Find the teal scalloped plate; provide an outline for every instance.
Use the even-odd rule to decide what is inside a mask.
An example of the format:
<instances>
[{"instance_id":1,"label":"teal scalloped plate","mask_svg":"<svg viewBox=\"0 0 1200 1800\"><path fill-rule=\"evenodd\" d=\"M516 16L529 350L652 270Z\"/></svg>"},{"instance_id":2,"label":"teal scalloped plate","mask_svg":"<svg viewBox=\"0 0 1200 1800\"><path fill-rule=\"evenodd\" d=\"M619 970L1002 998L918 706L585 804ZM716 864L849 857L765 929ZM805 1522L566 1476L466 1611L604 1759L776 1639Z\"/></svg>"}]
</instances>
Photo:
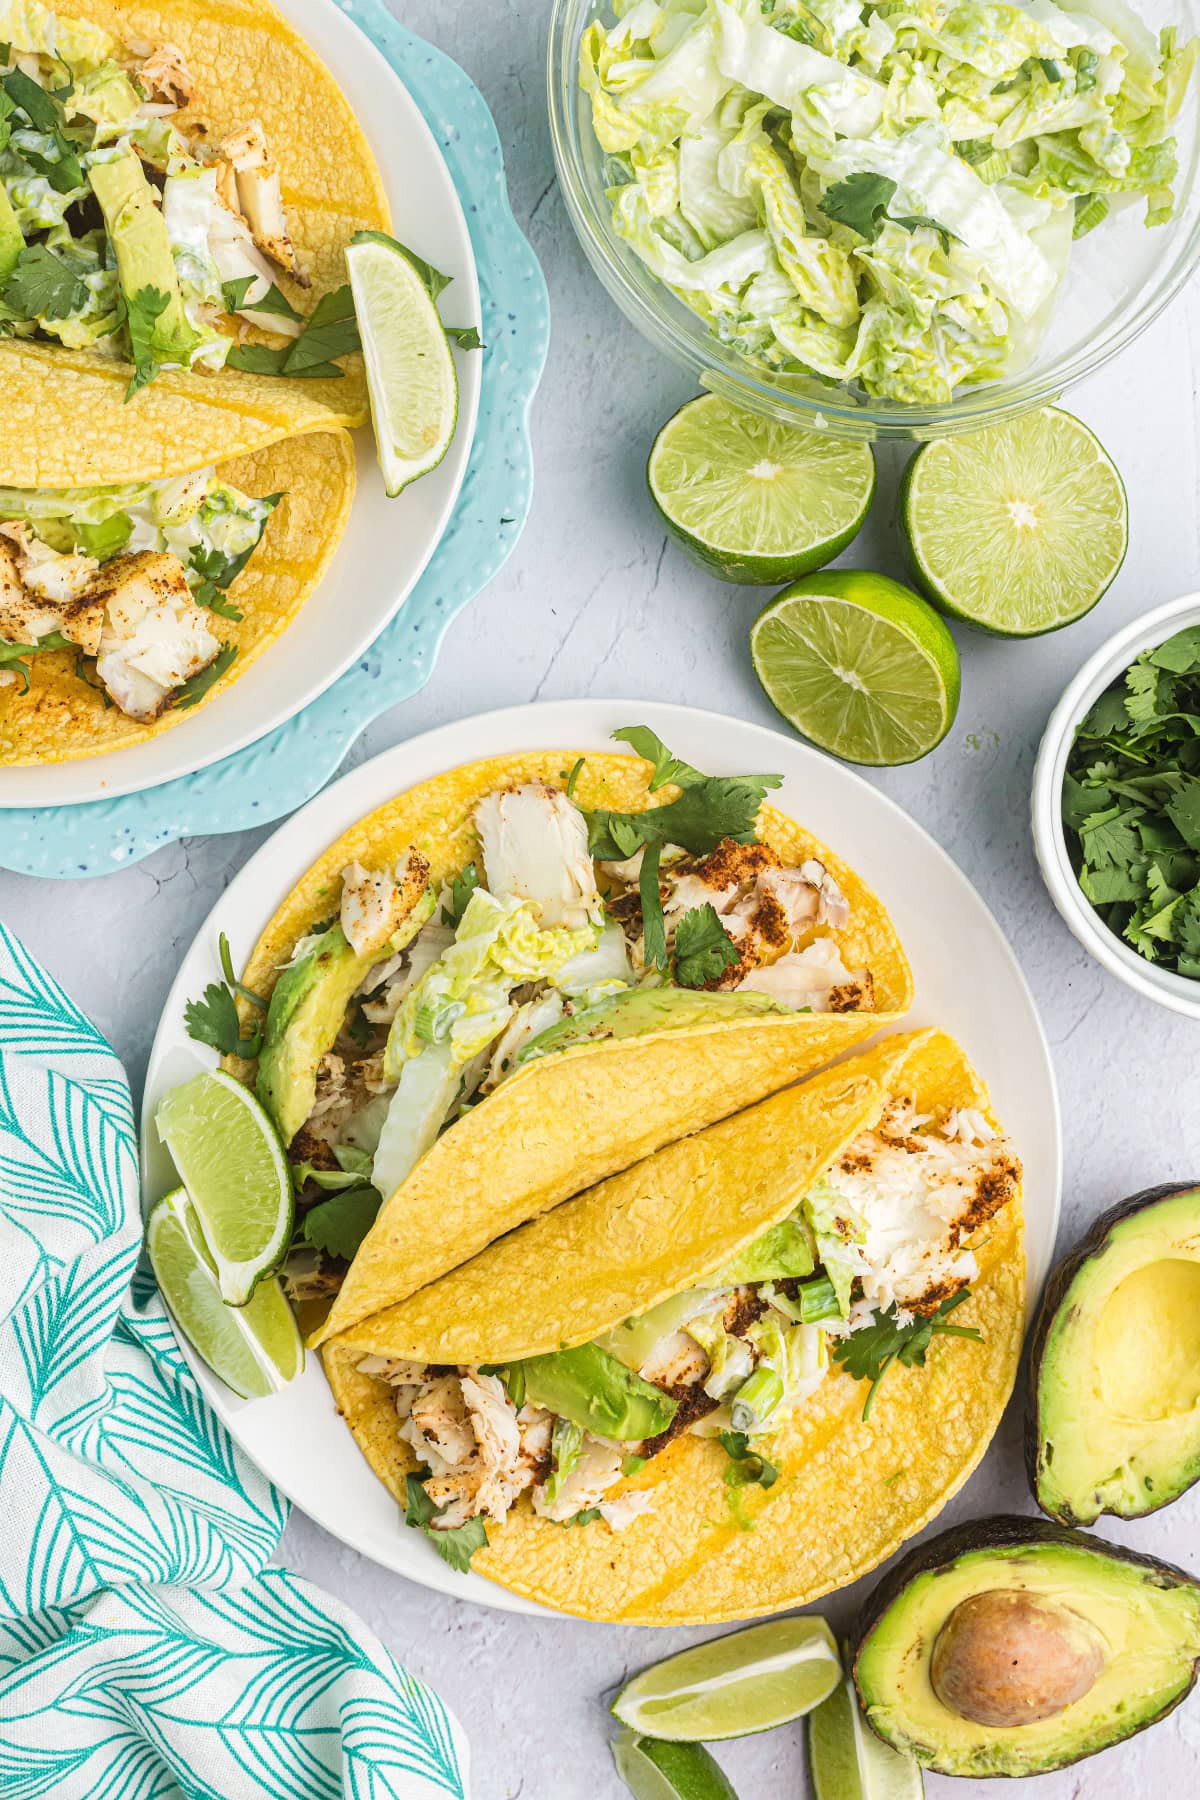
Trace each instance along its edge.
<instances>
[{"instance_id":1,"label":"teal scalloped plate","mask_svg":"<svg viewBox=\"0 0 1200 1800\"><path fill-rule=\"evenodd\" d=\"M337 0L401 76L438 142L462 202L476 259L486 352L475 440L454 515L426 570L397 615L360 660L325 693L285 724L228 759L142 793L80 806L5 810L0 828L0 866L55 879L108 874L181 837L228 832L265 824L302 805L327 782L365 726L426 684L448 623L495 575L516 545L528 512L533 480L527 415L544 365L549 335L549 304L543 273L509 208L500 140L488 107L469 77L448 57L395 22L379 0Z\"/></svg>"}]
</instances>

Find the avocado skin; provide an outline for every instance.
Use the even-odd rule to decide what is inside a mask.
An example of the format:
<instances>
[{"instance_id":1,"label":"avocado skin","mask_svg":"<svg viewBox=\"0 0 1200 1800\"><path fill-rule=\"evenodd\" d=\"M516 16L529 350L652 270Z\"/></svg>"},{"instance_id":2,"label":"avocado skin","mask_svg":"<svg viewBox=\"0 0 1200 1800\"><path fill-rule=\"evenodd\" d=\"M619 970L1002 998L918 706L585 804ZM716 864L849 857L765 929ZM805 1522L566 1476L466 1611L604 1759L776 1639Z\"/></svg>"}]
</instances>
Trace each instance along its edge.
<instances>
[{"instance_id":1,"label":"avocado skin","mask_svg":"<svg viewBox=\"0 0 1200 1800\"><path fill-rule=\"evenodd\" d=\"M850 1670L863 1719L869 1725L869 1700L858 1677L860 1660L870 1634L917 1576L942 1574L962 1555L1046 1545L1056 1547L1072 1546L1149 1572L1158 1588L1190 1587L1200 1593L1200 1581L1181 1567L1098 1538L1088 1532L1067 1528L1044 1519L999 1514L987 1519L966 1521L913 1548L879 1583L865 1603L851 1639ZM1160 1721L1185 1700L1195 1686L1200 1666L1200 1658L1192 1662L1189 1680L1179 1693L1152 1716L1126 1721L1127 1727L1101 1748L1108 1748ZM1041 1763L1028 1774L1048 1773L1085 1759L1067 1754L1061 1761ZM973 1779L1009 1778L998 1772L971 1770Z\"/></svg>"},{"instance_id":2,"label":"avocado skin","mask_svg":"<svg viewBox=\"0 0 1200 1800\"><path fill-rule=\"evenodd\" d=\"M1027 1476L1035 1502L1043 1512L1063 1526L1074 1526L1080 1523L1067 1507L1055 1513L1044 1501L1040 1487L1043 1449L1039 1399L1047 1343L1052 1327L1080 1270L1092 1259L1103 1254L1109 1246L1114 1228L1130 1217L1180 1195L1196 1193L1198 1216L1200 1220L1200 1183L1186 1182L1145 1189L1103 1212L1072 1250L1060 1260L1047 1279L1030 1339L1029 1365L1024 1428L1024 1442ZM1200 1479L1200 1463L1194 1473L1175 1488L1164 1488L1160 1496L1134 1513L1120 1513L1114 1508L1101 1509L1112 1516L1143 1517L1168 1505Z\"/></svg>"}]
</instances>

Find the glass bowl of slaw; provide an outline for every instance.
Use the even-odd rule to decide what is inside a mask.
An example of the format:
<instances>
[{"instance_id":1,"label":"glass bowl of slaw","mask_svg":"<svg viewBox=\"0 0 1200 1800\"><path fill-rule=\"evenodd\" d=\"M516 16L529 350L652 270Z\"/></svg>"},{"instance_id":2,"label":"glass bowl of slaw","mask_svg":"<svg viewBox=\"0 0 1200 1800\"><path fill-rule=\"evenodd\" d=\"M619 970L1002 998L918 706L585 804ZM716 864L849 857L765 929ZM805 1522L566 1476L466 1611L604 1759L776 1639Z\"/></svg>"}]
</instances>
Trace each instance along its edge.
<instances>
[{"instance_id":1,"label":"glass bowl of slaw","mask_svg":"<svg viewBox=\"0 0 1200 1800\"><path fill-rule=\"evenodd\" d=\"M564 202L586 255L613 300L644 337L693 375L699 385L783 423L855 438L920 440L979 429L1058 399L1068 388L1096 371L1144 330L1186 283L1200 259L1200 72L1194 72L1182 108L1167 130L1178 146L1173 213L1168 221L1147 229L1143 196L1114 207L1101 226L1071 244L1068 269L1055 295L1048 323L1031 356L979 385L959 385L948 399L907 401L869 394L856 384L802 372L775 371L723 340L651 270L614 223L611 193L629 174L601 145L593 127L592 102L580 83L580 43L596 21L611 27L615 16L605 0L553 0L548 39L547 76L552 145ZM1152 34L1173 26L1180 44L1200 33L1200 0L1136 0L1137 19ZM1096 0L1096 11L1111 19L1114 5L1125 19L1124 0ZM1029 0L1029 13L1036 14L1042 0ZM688 11L701 12L696 0L686 0Z\"/></svg>"}]
</instances>

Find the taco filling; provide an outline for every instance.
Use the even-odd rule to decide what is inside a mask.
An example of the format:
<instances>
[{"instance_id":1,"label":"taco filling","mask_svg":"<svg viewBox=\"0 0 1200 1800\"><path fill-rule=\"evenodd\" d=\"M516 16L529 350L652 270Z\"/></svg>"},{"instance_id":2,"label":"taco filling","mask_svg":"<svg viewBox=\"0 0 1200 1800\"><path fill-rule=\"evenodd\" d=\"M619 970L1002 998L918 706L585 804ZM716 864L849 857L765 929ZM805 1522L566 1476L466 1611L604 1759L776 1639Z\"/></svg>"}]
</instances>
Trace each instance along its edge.
<instances>
[{"instance_id":1,"label":"taco filling","mask_svg":"<svg viewBox=\"0 0 1200 1800\"><path fill-rule=\"evenodd\" d=\"M619 1531L654 1503L651 1492L613 1490L685 1431L719 1439L732 1460L726 1481L733 1499L741 1482L773 1482L769 1438L820 1386L834 1363L857 1374L874 1364L877 1383L893 1358L920 1366L933 1333L978 1337L978 1332L946 1321L979 1271L974 1248L982 1227L1017 1195L1022 1171L1011 1144L974 1108L919 1113L911 1096L891 1096L876 1123L855 1137L792 1213L706 1279L582 1345L498 1367L434 1366L367 1354L355 1366L394 1387L398 1432L422 1467L410 1480L409 1521L435 1533L458 1532L478 1521L500 1523L521 1494L529 1493L535 1515L563 1525L600 1518Z\"/></svg>"},{"instance_id":2,"label":"taco filling","mask_svg":"<svg viewBox=\"0 0 1200 1800\"><path fill-rule=\"evenodd\" d=\"M87 20L63 17L31 0L0 2L0 334L55 340L69 348L93 348L135 364L130 395L166 367L217 369L239 358L247 324L293 339L302 332L303 318L275 285L278 273L308 286L289 235L277 168L261 122L250 117L215 142L201 123L182 128L176 115L204 98L179 49L169 43L121 40Z\"/></svg>"},{"instance_id":3,"label":"taco filling","mask_svg":"<svg viewBox=\"0 0 1200 1800\"><path fill-rule=\"evenodd\" d=\"M0 689L27 690L31 658L54 650L74 649L77 672L131 719L148 724L172 706L188 707L237 654L213 630L216 615L238 621L242 616L226 591L251 557L281 496L256 499L226 484L210 468L165 481L98 489L40 490L0 489Z\"/></svg>"},{"instance_id":4,"label":"taco filling","mask_svg":"<svg viewBox=\"0 0 1200 1800\"><path fill-rule=\"evenodd\" d=\"M486 792L473 807L477 853L435 893L424 857L412 848L395 871L344 868L339 916L300 940L273 991L258 1072L258 1093L290 1149L302 1210L355 1182L392 1196L442 1131L533 1061L582 1043L769 1013L870 1011L875 1003L871 970L844 966L835 936L850 921L851 905L827 867L811 858L791 868L756 833L756 814L767 778L707 778L677 766L672 781L684 787L680 800L633 815L585 812L564 788L540 781ZM345 1259L313 1256L310 1242L284 1273L295 1299L311 1299L337 1291Z\"/></svg>"}]
</instances>

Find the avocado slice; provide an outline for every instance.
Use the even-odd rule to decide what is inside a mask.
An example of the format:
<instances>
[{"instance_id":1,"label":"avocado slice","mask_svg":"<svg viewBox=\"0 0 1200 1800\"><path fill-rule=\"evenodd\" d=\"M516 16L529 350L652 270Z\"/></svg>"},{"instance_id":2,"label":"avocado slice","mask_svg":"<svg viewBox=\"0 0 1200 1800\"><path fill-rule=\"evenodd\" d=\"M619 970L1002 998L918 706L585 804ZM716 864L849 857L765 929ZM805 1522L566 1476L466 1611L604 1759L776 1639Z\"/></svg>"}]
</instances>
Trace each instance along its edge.
<instances>
[{"instance_id":1,"label":"avocado slice","mask_svg":"<svg viewBox=\"0 0 1200 1800\"><path fill-rule=\"evenodd\" d=\"M281 972L270 999L256 1079L256 1095L275 1124L285 1146L289 1146L313 1110L319 1066L340 1032L349 1002L379 952L359 956L349 944L339 922L325 929L301 959Z\"/></svg>"},{"instance_id":2,"label":"avocado slice","mask_svg":"<svg viewBox=\"0 0 1200 1800\"><path fill-rule=\"evenodd\" d=\"M746 1017L793 1011L766 995L751 991L739 994L665 987L629 989L575 1013L534 1037L518 1054L517 1064L574 1047L577 1043L606 1039L621 1039L659 1031L706 1025Z\"/></svg>"},{"instance_id":3,"label":"avocado slice","mask_svg":"<svg viewBox=\"0 0 1200 1800\"><path fill-rule=\"evenodd\" d=\"M669 1426L677 1409L678 1401L646 1381L595 1342L525 1360L517 1365L524 1373L526 1399L605 1437L626 1442L657 1436Z\"/></svg>"},{"instance_id":4,"label":"avocado slice","mask_svg":"<svg viewBox=\"0 0 1200 1800\"><path fill-rule=\"evenodd\" d=\"M928 1768L953 1776L1030 1776L1064 1767L1139 1732L1174 1708L1193 1687L1200 1655L1200 1582L1176 1567L1040 1520L1001 1517L966 1523L914 1548L880 1585L867 1603L854 1646L852 1668L861 1705L876 1735Z\"/></svg>"},{"instance_id":5,"label":"avocado slice","mask_svg":"<svg viewBox=\"0 0 1200 1800\"><path fill-rule=\"evenodd\" d=\"M13 270L24 247L24 238L4 185L0 181L0 289L4 284Z\"/></svg>"},{"instance_id":6,"label":"avocado slice","mask_svg":"<svg viewBox=\"0 0 1200 1800\"><path fill-rule=\"evenodd\" d=\"M1090 1524L1105 1511L1126 1519L1142 1516L1174 1500L1200 1478L1200 1186L1188 1185L1150 1189L1109 1210L1058 1267L1048 1282L1032 1340L1026 1450L1031 1485L1041 1510L1064 1524Z\"/></svg>"},{"instance_id":7,"label":"avocado slice","mask_svg":"<svg viewBox=\"0 0 1200 1800\"><path fill-rule=\"evenodd\" d=\"M137 154L130 148L120 154L89 166L88 177L101 209L116 258L119 284L129 312L136 317L146 316L144 296L150 291L166 298L166 304L151 321L149 350L155 361L185 364L200 339L187 317L164 217Z\"/></svg>"}]
</instances>

